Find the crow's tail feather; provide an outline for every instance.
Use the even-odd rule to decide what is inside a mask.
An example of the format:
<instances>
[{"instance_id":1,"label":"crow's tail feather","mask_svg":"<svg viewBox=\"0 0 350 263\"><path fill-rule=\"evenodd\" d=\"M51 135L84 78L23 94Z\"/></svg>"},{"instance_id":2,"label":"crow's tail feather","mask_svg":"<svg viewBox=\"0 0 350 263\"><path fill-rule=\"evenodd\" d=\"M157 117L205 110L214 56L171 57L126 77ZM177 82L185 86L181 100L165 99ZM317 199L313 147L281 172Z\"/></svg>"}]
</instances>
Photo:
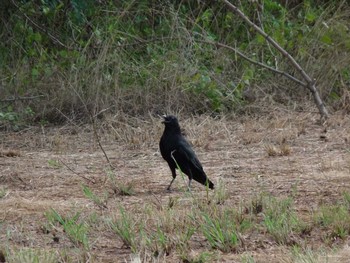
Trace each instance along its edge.
<instances>
[{"instance_id":1,"label":"crow's tail feather","mask_svg":"<svg viewBox=\"0 0 350 263\"><path fill-rule=\"evenodd\" d=\"M203 185L207 186L207 184L210 189L214 189L214 185L213 182L210 181L205 174L200 175L202 176L193 176L193 179L198 182L202 184Z\"/></svg>"},{"instance_id":2,"label":"crow's tail feather","mask_svg":"<svg viewBox=\"0 0 350 263\"><path fill-rule=\"evenodd\" d=\"M209 179L208 181L209 185L207 186L211 189L214 189L214 185Z\"/></svg>"}]
</instances>

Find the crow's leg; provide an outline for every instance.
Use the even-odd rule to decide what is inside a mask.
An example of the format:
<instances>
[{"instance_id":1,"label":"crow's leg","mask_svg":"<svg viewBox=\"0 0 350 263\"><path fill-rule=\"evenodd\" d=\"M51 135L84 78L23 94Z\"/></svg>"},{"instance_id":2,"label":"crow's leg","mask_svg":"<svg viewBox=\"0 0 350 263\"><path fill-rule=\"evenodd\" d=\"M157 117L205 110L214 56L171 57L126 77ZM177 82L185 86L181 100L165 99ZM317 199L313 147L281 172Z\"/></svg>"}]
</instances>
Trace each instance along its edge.
<instances>
[{"instance_id":1,"label":"crow's leg","mask_svg":"<svg viewBox=\"0 0 350 263\"><path fill-rule=\"evenodd\" d=\"M172 184L175 179L175 176L171 181L168 187L167 188L168 191L172 190L170 189Z\"/></svg>"},{"instance_id":2,"label":"crow's leg","mask_svg":"<svg viewBox=\"0 0 350 263\"><path fill-rule=\"evenodd\" d=\"M188 188L189 191L191 191L191 183L192 179L189 179Z\"/></svg>"},{"instance_id":3,"label":"crow's leg","mask_svg":"<svg viewBox=\"0 0 350 263\"><path fill-rule=\"evenodd\" d=\"M167 188L168 191L170 191L171 186L176 177L176 175L175 168L170 168L171 170L173 179L172 180Z\"/></svg>"},{"instance_id":4,"label":"crow's leg","mask_svg":"<svg viewBox=\"0 0 350 263\"><path fill-rule=\"evenodd\" d=\"M188 190L191 191L191 182L193 177L192 174L191 169L189 169L189 173L188 178L189 176Z\"/></svg>"}]
</instances>

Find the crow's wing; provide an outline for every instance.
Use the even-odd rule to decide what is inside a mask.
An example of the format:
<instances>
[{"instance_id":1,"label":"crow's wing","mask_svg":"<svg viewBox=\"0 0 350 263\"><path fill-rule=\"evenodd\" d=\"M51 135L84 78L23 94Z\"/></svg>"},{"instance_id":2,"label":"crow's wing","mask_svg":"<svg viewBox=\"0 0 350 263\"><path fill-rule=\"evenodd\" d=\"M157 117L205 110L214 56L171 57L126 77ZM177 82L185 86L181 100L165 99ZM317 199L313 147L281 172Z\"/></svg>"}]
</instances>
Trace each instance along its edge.
<instances>
[{"instance_id":1,"label":"crow's wing","mask_svg":"<svg viewBox=\"0 0 350 263\"><path fill-rule=\"evenodd\" d=\"M214 189L214 185L207 177L200 162L195 153L192 149L191 145L187 142L185 138L176 136L178 137L171 142L176 142L170 147L166 149L169 155L170 161L168 161L170 167L179 168L185 174L196 181L204 185L209 184L209 188ZM176 161L174 163L173 157Z\"/></svg>"},{"instance_id":2,"label":"crow's wing","mask_svg":"<svg viewBox=\"0 0 350 263\"><path fill-rule=\"evenodd\" d=\"M180 144L183 146L178 148L178 153L176 156L174 151L174 157L175 159L179 159L178 163L182 171L196 181L204 185L208 184L208 188L214 189L214 185L207 177L207 176L204 171L200 162L192 149L186 141Z\"/></svg>"},{"instance_id":3,"label":"crow's wing","mask_svg":"<svg viewBox=\"0 0 350 263\"><path fill-rule=\"evenodd\" d=\"M196 155L189 144L186 140L182 138L182 139L178 141L178 144L173 154L174 157L176 161L180 167L187 174L186 170L189 169L198 169L199 171L203 171L203 168L201 164Z\"/></svg>"}]
</instances>

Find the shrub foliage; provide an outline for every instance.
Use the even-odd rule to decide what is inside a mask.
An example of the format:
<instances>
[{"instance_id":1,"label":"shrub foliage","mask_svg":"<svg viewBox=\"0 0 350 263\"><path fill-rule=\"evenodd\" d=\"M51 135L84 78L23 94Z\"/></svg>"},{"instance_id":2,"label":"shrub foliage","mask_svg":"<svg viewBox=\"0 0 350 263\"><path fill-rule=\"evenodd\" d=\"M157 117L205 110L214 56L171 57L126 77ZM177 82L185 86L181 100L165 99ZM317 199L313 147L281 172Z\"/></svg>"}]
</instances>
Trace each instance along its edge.
<instances>
[{"instance_id":1,"label":"shrub foliage","mask_svg":"<svg viewBox=\"0 0 350 263\"><path fill-rule=\"evenodd\" d=\"M192 113L231 111L253 100L261 100L267 93L277 102L304 98L306 91L282 77L244 61L231 51L206 43L208 40L221 42L236 48L256 60L298 76L278 52L268 45L262 37L254 32L238 17L229 11L221 1L140 1L48 0L38 1L15 0L4 2L0 13L2 18L0 30L0 66L1 84L0 121L8 123L23 121L46 121L53 122L85 118L105 110L135 115L181 111ZM349 56L344 55L350 51L349 21L347 1L322 1L318 0L292 1L267 0L263 1L233 1L246 15L286 49L315 79L323 97L338 109L348 107L350 94L349 85L350 81Z\"/></svg>"}]
</instances>

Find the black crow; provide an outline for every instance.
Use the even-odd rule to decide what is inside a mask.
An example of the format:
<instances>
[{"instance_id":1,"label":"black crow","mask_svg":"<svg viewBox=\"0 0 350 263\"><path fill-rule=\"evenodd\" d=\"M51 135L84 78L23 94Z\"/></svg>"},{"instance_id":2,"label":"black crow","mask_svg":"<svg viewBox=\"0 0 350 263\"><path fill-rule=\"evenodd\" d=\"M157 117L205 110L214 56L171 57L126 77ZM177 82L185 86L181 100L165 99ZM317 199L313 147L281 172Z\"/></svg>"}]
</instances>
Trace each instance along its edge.
<instances>
[{"instance_id":1,"label":"black crow","mask_svg":"<svg viewBox=\"0 0 350 263\"><path fill-rule=\"evenodd\" d=\"M214 185L207 177L200 162L191 147L187 140L183 137L178 121L176 117L171 115L163 116L165 128L159 144L162 157L166 160L172 173L173 178L170 184L167 189L169 190L172 184L176 177L175 169L179 169L189 177L189 182L188 186L190 190L192 179L204 185L207 185L210 189L214 189Z\"/></svg>"}]
</instances>

